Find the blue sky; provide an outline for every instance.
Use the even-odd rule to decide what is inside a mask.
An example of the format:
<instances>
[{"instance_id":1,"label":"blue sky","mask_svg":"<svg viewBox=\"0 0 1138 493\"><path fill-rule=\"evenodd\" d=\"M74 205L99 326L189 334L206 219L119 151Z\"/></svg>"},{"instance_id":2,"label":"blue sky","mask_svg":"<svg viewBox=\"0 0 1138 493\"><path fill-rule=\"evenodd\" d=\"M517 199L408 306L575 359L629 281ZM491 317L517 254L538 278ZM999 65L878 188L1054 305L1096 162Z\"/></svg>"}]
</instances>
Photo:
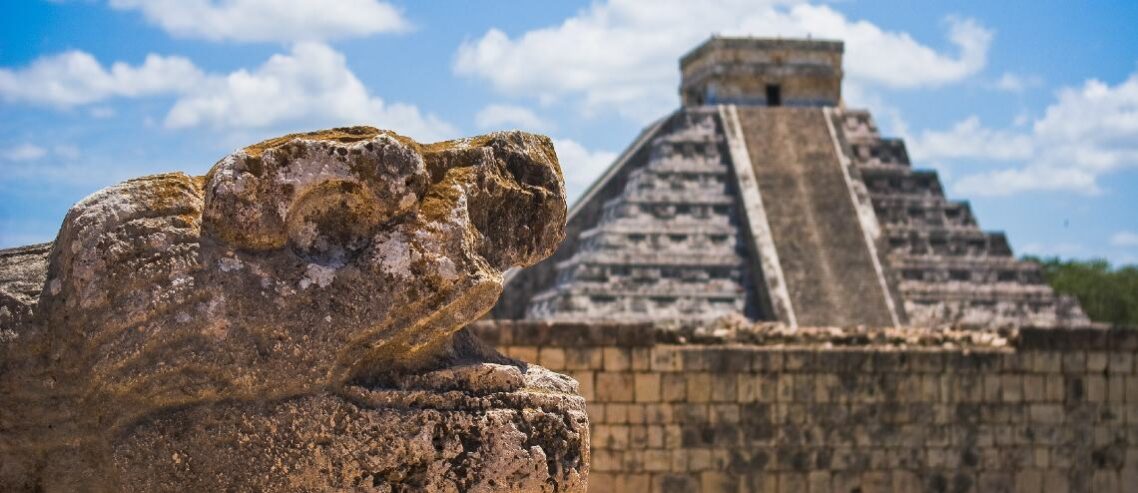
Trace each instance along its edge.
<instances>
[{"instance_id":1,"label":"blue sky","mask_svg":"<svg viewBox=\"0 0 1138 493\"><path fill-rule=\"evenodd\" d=\"M371 0L160 0L46 1L7 2L0 24L0 247L52 240L67 207L95 190L133 176L173 170L202 173L231 150L285 132L354 124L392 128L424 142L511 127L538 131L554 137L571 193L579 193L648 122L677 108L677 58L711 34L837 38L846 42L846 104L871 109L885 134L906 138L915 166L939 169L952 199L970 199L984 229L1007 231L1017 253L1079 258L1104 257L1115 263L1138 263L1138 22L1138 2L848 2L758 1L436 2L418 3Z\"/></svg>"}]
</instances>

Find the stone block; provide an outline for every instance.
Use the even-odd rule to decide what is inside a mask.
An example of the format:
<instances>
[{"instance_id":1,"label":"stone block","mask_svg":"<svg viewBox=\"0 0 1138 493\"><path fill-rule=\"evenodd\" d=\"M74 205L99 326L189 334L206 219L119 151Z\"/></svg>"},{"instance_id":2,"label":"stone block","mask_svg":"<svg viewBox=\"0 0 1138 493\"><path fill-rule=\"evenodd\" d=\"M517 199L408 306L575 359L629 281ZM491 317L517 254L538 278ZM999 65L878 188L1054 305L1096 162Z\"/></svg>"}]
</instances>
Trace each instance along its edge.
<instances>
[{"instance_id":1,"label":"stone block","mask_svg":"<svg viewBox=\"0 0 1138 493\"><path fill-rule=\"evenodd\" d=\"M1119 475L1118 471L1109 469L1098 469L1093 472L1091 490L1097 493L1120 493L1124 492L1119 481ZM1128 489L1136 485L1127 485Z\"/></svg>"},{"instance_id":2,"label":"stone block","mask_svg":"<svg viewBox=\"0 0 1138 493\"><path fill-rule=\"evenodd\" d=\"M1119 374L1111 374L1106 377L1107 383L1107 401L1113 403L1121 403L1125 402L1126 390L1126 376Z\"/></svg>"},{"instance_id":3,"label":"stone block","mask_svg":"<svg viewBox=\"0 0 1138 493\"><path fill-rule=\"evenodd\" d=\"M779 402L792 402L794 399L794 386L795 376L788 374L782 374L777 376L777 389L776 400Z\"/></svg>"},{"instance_id":4,"label":"stone block","mask_svg":"<svg viewBox=\"0 0 1138 493\"><path fill-rule=\"evenodd\" d=\"M648 446L649 436L649 426L641 424L633 424L628 426L628 448L643 449L652 448Z\"/></svg>"},{"instance_id":5,"label":"stone block","mask_svg":"<svg viewBox=\"0 0 1138 493\"><path fill-rule=\"evenodd\" d=\"M921 479L917 474L905 469L892 470L892 480L891 487L893 492L917 492L922 490L922 484Z\"/></svg>"},{"instance_id":6,"label":"stone block","mask_svg":"<svg viewBox=\"0 0 1138 493\"><path fill-rule=\"evenodd\" d=\"M711 369L716 372L731 373L735 374L749 372L751 371L752 357L753 351L749 348L733 347L718 352L717 364Z\"/></svg>"},{"instance_id":7,"label":"stone block","mask_svg":"<svg viewBox=\"0 0 1138 493\"><path fill-rule=\"evenodd\" d=\"M1065 412L1061 404L1044 404L1032 404L1028 405L1029 415L1030 422L1051 425L1060 424L1064 422Z\"/></svg>"},{"instance_id":8,"label":"stone block","mask_svg":"<svg viewBox=\"0 0 1138 493\"><path fill-rule=\"evenodd\" d=\"M1034 351L1030 353L1031 365L1031 371L1034 373L1046 374L1047 373L1058 373L1062 371L1062 364L1061 353L1052 351Z\"/></svg>"},{"instance_id":9,"label":"stone block","mask_svg":"<svg viewBox=\"0 0 1138 493\"><path fill-rule=\"evenodd\" d=\"M636 373L634 378L635 396L636 402L648 403L659 402L661 399L661 378L660 374L654 373Z\"/></svg>"},{"instance_id":10,"label":"stone block","mask_svg":"<svg viewBox=\"0 0 1138 493\"><path fill-rule=\"evenodd\" d=\"M807 474L807 487L806 491L809 493L831 493L832 489L831 473L827 470L823 470L819 471L812 471Z\"/></svg>"},{"instance_id":11,"label":"stone block","mask_svg":"<svg viewBox=\"0 0 1138 493\"><path fill-rule=\"evenodd\" d=\"M835 393L837 393L840 387L840 383L837 376L832 374L818 374L814 376L813 395L811 401L819 403L828 403L835 400Z\"/></svg>"},{"instance_id":12,"label":"stone block","mask_svg":"<svg viewBox=\"0 0 1138 493\"><path fill-rule=\"evenodd\" d=\"M783 370L789 372L809 371L813 369L813 364L815 351L809 350L788 350L784 353Z\"/></svg>"},{"instance_id":13,"label":"stone block","mask_svg":"<svg viewBox=\"0 0 1138 493\"><path fill-rule=\"evenodd\" d=\"M961 402L973 403L983 401L985 392L983 377L973 374L955 374L954 392L958 397Z\"/></svg>"},{"instance_id":14,"label":"stone block","mask_svg":"<svg viewBox=\"0 0 1138 493\"><path fill-rule=\"evenodd\" d=\"M605 419L607 423L616 424L625 424L629 423L630 409L636 406L623 403L609 403L605 405ZM607 402L604 398L599 398L599 400Z\"/></svg>"},{"instance_id":15,"label":"stone block","mask_svg":"<svg viewBox=\"0 0 1138 493\"><path fill-rule=\"evenodd\" d=\"M944 371L944 354L938 351L913 351L909 357L909 367L911 372L918 373L933 373L938 374Z\"/></svg>"},{"instance_id":16,"label":"stone block","mask_svg":"<svg viewBox=\"0 0 1138 493\"><path fill-rule=\"evenodd\" d=\"M645 422L649 424L669 424L674 422L674 405L670 404L662 403L660 404L649 404L641 406L644 410L645 418Z\"/></svg>"},{"instance_id":17,"label":"stone block","mask_svg":"<svg viewBox=\"0 0 1138 493\"><path fill-rule=\"evenodd\" d=\"M680 373L665 373L661 375L661 388L662 400L665 402L682 402L687 399L686 384L687 380L684 374Z\"/></svg>"},{"instance_id":18,"label":"stone block","mask_svg":"<svg viewBox=\"0 0 1138 493\"><path fill-rule=\"evenodd\" d=\"M920 386L918 395L918 399L922 402L930 403L940 401L941 377L934 375L923 375L920 379Z\"/></svg>"},{"instance_id":19,"label":"stone block","mask_svg":"<svg viewBox=\"0 0 1138 493\"><path fill-rule=\"evenodd\" d=\"M646 444L645 448L654 448L663 449L666 447L665 442L665 437L666 429L664 425L649 425L645 427L646 429Z\"/></svg>"},{"instance_id":20,"label":"stone block","mask_svg":"<svg viewBox=\"0 0 1138 493\"><path fill-rule=\"evenodd\" d=\"M597 449L624 450L629 448L630 439L629 426L625 425L609 425L596 425L591 428L591 439L593 447Z\"/></svg>"},{"instance_id":21,"label":"stone block","mask_svg":"<svg viewBox=\"0 0 1138 493\"><path fill-rule=\"evenodd\" d=\"M870 352L860 348L835 348L817 352L815 356L814 366L820 372L845 373L865 373L873 371L875 358L879 354L893 354L889 352L881 351ZM883 365L883 372L898 371L897 366ZM896 365L902 365L898 361Z\"/></svg>"},{"instance_id":22,"label":"stone block","mask_svg":"<svg viewBox=\"0 0 1138 493\"><path fill-rule=\"evenodd\" d=\"M698 478L692 475L682 474L656 474L652 476L652 493L698 493L700 490L700 483Z\"/></svg>"},{"instance_id":23,"label":"stone block","mask_svg":"<svg viewBox=\"0 0 1138 493\"><path fill-rule=\"evenodd\" d=\"M644 462L644 470L651 472L667 472L671 470L672 460L670 451L659 449L650 449L643 452Z\"/></svg>"},{"instance_id":24,"label":"stone block","mask_svg":"<svg viewBox=\"0 0 1138 493\"><path fill-rule=\"evenodd\" d=\"M832 493L849 493L857 491L861 491L861 480L860 471L833 471L831 477Z\"/></svg>"},{"instance_id":25,"label":"stone block","mask_svg":"<svg viewBox=\"0 0 1138 493\"><path fill-rule=\"evenodd\" d=\"M595 375L595 391L598 400L608 403L615 403L632 402L634 399L634 381L633 374L628 372L597 372Z\"/></svg>"},{"instance_id":26,"label":"stone block","mask_svg":"<svg viewBox=\"0 0 1138 493\"><path fill-rule=\"evenodd\" d=\"M1065 471L1053 470L1043 472L1043 493L1068 493L1070 490L1068 478Z\"/></svg>"},{"instance_id":27,"label":"stone block","mask_svg":"<svg viewBox=\"0 0 1138 493\"><path fill-rule=\"evenodd\" d=\"M1108 371L1113 374L1129 375L1134 373L1134 353L1118 351L1112 351L1109 355Z\"/></svg>"},{"instance_id":28,"label":"stone block","mask_svg":"<svg viewBox=\"0 0 1138 493\"><path fill-rule=\"evenodd\" d=\"M599 370L603 368L603 359L601 348L582 347L584 348L569 348L565 349L565 368L571 370Z\"/></svg>"},{"instance_id":29,"label":"stone block","mask_svg":"<svg viewBox=\"0 0 1138 493\"><path fill-rule=\"evenodd\" d=\"M621 473L623 466L623 454L618 451L599 448L591 451L591 460L590 467L591 471L602 472L608 472Z\"/></svg>"},{"instance_id":30,"label":"stone block","mask_svg":"<svg viewBox=\"0 0 1138 493\"><path fill-rule=\"evenodd\" d=\"M686 376L686 389L688 401L695 403L703 403L711 401L712 387L712 378L710 373L688 373Z\"/></svg>"},{"instance_id":31,"label":"stone block","mask_svg":"<svg viewBox=\"0 0 1138 493\"><path fill-rule=\"evenodd\" d=\"M1003 402L1016 403L1023 401L1023 383L1022 376L1018 374L1002 375L1001 388L1001 395Z\"/></svg>"},{"instance_id":32,"label":"stone block","mask_svg":"<svg viewBox=\"0 0 1138 493\"><path fill-rule=\"evenodd\" d=\"M910 369L909 363L910 361L909 355L906 351L887 349L882 349L871 353L872 368L878 372L887 373L909 373Z\"/></svg>"},{"instance_id":33,"label":"stone block","mask_svg":"<svg viewBox=\"0 0 1138 493\"><path fill-rule=\"evenodd\" d=\"M508 349L508 355L512 358L520 360L529 363L538 364L538 348L531 346L513 346Z\"/></svg>"},{"instance_id":34,"label":"stone block","mask_svg":"<svg viewBox=\"0 0 1138 493\"><path fill-rule=\"evenodd\" d=\"M767 349L761 349L752 353L752 358L751 367L753 372L762 372L767 373L780 372L783 367L783 354L781 350Z\"/></svg>"},{"instance_id":35,"label":"stone block","mask_svg":"<svg viewBox=\"0 0 1138 493\"><path fill-rule=\"evenodd\" d=\"M663 436L664 444L662 448L672 450L680 449L683 445L683 429L681 426L673 424L663 425Z\"/></svg>"},{"instance_id":36,"label":"stone block","mask_svg":"<svg viewBox=\"0 0 1138 493\"><path fill-rule=\"evenodd\" d=\"M601 403L593 402L589 402L586 406L586 412L591 424L606 423L606 418L605 413L606 405Z\"/></svg>"},{"instance_id":37,"label":"stone block","mask_svg":"<svg viewBox=\"0 0 1138 493\"><path fill-rule=\"evenodd\" d=\"M751 470L744 473L740 480L740 493L777 493L778 487L778 479L776 474Z\"/></svg>"},{"instance_id":38,"label":"stone block","mask_svg":"<svg viewBox=\"0 0 1138 493\"><path fill-rule=\"evenodd\" d=\"M676 346L656 346L652 348L652 361L651 365L652 371L684 371L684 357L682 352Z\"/></svg>"},{"instance_id":39,"label":"stone block","mask_svg":"<svg viewBox=\"0 0 1138 493\"><path fill-rule=\"evenodd\" d=\"M675 409L677 423L684 424L701 424L706 422L709 418L708 404L704 403L688 403L678 405Z\"/></svg>"},{"instance_id":40,"label":"stone block","mask_svg":"<svg viewBox=\"0 0 1138 493\"><path fill-rule=\"evenodd\" d=\"M714 402L735 402L737 398L736 390L737 392L736 374L732 373L716 373L711 375L711 400Z\"/></svg>"},{"instance_id":41,"label":"stone block","mask_svg":"<svg viewBox=\"0 0 1138 493\"><path fill-rule=\"evenodd\" d=\"M630 349L631 359L631 363L633 371L646 371L651 369L652 354L656 347L650 348L638 347Z\"/></svg>"},{"instance_id":42,"label":"stone block","mask_svg":"<svg viewBox=\"0 0 1138 493\"><path fill-rule=\"evenodd\" d=\"M600 472L594 468L590 473L588 480L588 493L621 493L626 491L618 482L618 475L613 473L605 472Z\"/></svg>"},{"instance_id":43,"label":"stone block","mask_svg":"<svg viewBox=\"0 0 1138 493\"><path fill-rule=\"evenodd\" d=\"M620 492L647 492L651 491L651 474L625 474L621 476L620 487ZM591 476L590 478L589 493L592 493Z\"/></svg>"},{"instance_id":44,"label":"stone block","mask_svg":"<svg viewBox=\"0 0 1138 493\"><path fill-rule=\"evenodd\" d=\"M690 471L695 472L706 471L713 468L712 454L709 449L701 448L697 448L688 450L688 467Z\"/></svg>"},{"instance_id":45,"label":"stone block","mask_svg":"<svg viewBox=\"0 0 1138 493\"><path fill-rule=\"evenodd\" d=\"M977 491L989 492L1012 491L1015 487L1014 475L1005 472L987 471L983 471L978 475L977 487Z\"/></svg>"},{"instance_id":46,"label":"stone block","mask_svg":"<svg viewBox=\"0 0 1138 493\"><path fill-rule=\"evenodd\" d=\"M1108 353L1099 351L1093 351L1086 353L1086 371L1092 373L1101 373L1106 371L1109 363L1109 358Z\"/></svg>"},{"instance_id":47,"label":"stone block","mask_svg":"<svg viewBox=\"0 0 1138 493\"><path fill-rule=\"evenodd\" d=\"M616 347L604 347L602 350L603 368L607 371L625 371L631 369L631 352L629 349Z\"/></svg>"},{"instance_id":48,"label":"stone block","mask_svg":"<svg viewBox=\"0 0 1138 493\"><path fill-rule=\"evenodd\" d=\"M627 450L621 453L621 464L620 466L625 473L638 473L647 471L646 466L645 450Z\"/></svg>"},{"instance_id":49,"label":"stone block","mask_svg":"<svg viewBox=\"0 0 1138 493\"><path fill-rule=\"evenodd\" d=\"M700 489L701 493L737 493L739 486L738 477L725 472L713 471L705 471L700 474Z\"/></svg>"},{"instance_id":50,"label":"stone block","mask_svg":"<svg viewBox=\"0 0 1138 493\"><path fill-rule=\"evenodd\" d=\"M983 402L1002 402L1002 392L1001 388L1002 378L999 374L986 374L982 376L984 389Z\"/></svg>"},{"instance_id":51,"label":"stone block","mask_svg":"<svg viewBox=\"0 0 1138 493\"><path fill-rule=\"evenodd\" d=\"M1101 375L1089 374L1084 380L1086 387L1086 397L1087 401L1097 403L1107 402L1107 391L1106 378Z\"/></svg>"},{"instance_id":52,"label":"stone block","mask_svg":"<svg viewBox=\"0 0 1138 493\"><path fill-rule=\"evenodd\" d=\"M862 493L891 493L892 481L891 474L886 471L869 471L862 473L861 477Z\"/></svg>"},{"instance_id":53,"label":"stone block","mask_svg":"<svg viewBox=\"0 0 1138 493\"><path fill-rule=\"evenodd\" d=\"M800 493L808 491L808 487L806 474L802 473L784 472L777 473L778 479L778 493Z\"/></svg>"},{"instance_id":54,"label":"stone block","mask_svg":"<svg viewBox=\"0 0 1138 493\"><path fill-rule=\"evenodd\" d=\"M594 380L594 372L588 371L573 371L568 374L577 381L579 386L579 392L586 400L590 404L595 399Z\"/></svg>"},{"instance_id":55,"label":"stone block","mask_svg":"<svg viewBox=\"0 0 1138 493\"><path fill-rule=\"evenodd\" d=\"M739 403L747 403L759 400L761 388L761 377L755 374L743 373L736 376L736 397Z\"/></svg>"},{"instance_id":56,"label":"stone block","mask_svg":"<svg viewBox=\"0 0 1138 493\"><path fill-rule=\"evenodd\" d=\"M1073 350L1071 351L1063 352L1061 357L1062 363L1062 371L1067 374L1076 374L1085 372L1087 369L1087 353L1082 351Z\"/></svg>"},{"instance_id":57,"label":"stone block","mask_svg":"<svg viewBox=\"0 0 1138 493\"><path fill-rule=\"evenodd\" d=\"M670 449L671 465L671 471L677 473L684 473L689 472L689 464L688 450L681 448L679 449Z\"/></svg>"},{"instance_id":58,"label":"stone block","mask_svg":"<svg viewBox=\"0 0 1138 493\"><path fill-rule=\"evenodd\" d=\"M538 358L538 364L552 370L565 370L565 352L563 348L549 347L543 347L539 349Z\"/></svg>"},{"instance_id":59,"label":"stone block","mask_svg":"<svg viewBox=\"0 0 1138 493\"><path fill-rule=\"evenodd\" d=\"M1044 376L1035 374L1027 374L1022 377L1023 395L1023 400L1027 402L1044 402L1046 399L1046 379Z\"/></svg>"},{"instance_id":60,"label":"stone block","mask_svg":"<svg viewBox=\"0 0 1138 493\"><path fill-rule=\"evenodd\" d=\"M735 425L741 422L741 411L739 406L734 403L727 403L723 404L711 404L709 407L709 424L715 424Z\"/></svg>"},{"instance_id":61,"label":"stone block","mask_svg":"<svg viewBox=\"0 0 1138 493\"><path fill-rule=\"evenodd\" d=\"M1022 373L1030 371L1032 367L1032 361L1030 356L1020 351L1002 352L1001 359L1000 371L1004 373Z\"/></svg>"},{"instance_id":62,"label":"stone block","mask_svg":"<svg viewBox=\"0 0 1138 493\"><path fill-rule=\"evenodd\" d=\"M1060 375L1047 375L1045 385L1046 385L1045 398L1046 402L1063 402L1066 394L1066 386L1064 377Z\"/></svg>"}]
</instances>

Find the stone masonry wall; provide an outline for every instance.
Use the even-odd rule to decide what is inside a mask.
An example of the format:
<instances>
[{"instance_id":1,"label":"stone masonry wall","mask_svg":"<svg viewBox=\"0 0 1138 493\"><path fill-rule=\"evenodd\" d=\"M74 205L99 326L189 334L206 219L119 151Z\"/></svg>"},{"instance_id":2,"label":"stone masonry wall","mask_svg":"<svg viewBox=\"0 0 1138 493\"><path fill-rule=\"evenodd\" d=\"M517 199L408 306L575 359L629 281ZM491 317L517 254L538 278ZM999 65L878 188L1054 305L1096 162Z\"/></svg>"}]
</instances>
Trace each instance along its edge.
<instances>
[{"instance_id":1,"label":"stone masonry wall","mask_svg":"<svg viewBox=\"0 0 1138 493\"><path fill-rule=\"evenodd\" d=\"M1063 491L1122 492L1138 483L1138 375L1135 371L1138 331L1023 329L1006 344L953 344L890 346L869 343L745 344L685 344L652 325L561 324L500 322L477 323L472 331L510 355L575 377L586 399L592 430L591 491L680 492Z\"/></svg>"}]
</instances>

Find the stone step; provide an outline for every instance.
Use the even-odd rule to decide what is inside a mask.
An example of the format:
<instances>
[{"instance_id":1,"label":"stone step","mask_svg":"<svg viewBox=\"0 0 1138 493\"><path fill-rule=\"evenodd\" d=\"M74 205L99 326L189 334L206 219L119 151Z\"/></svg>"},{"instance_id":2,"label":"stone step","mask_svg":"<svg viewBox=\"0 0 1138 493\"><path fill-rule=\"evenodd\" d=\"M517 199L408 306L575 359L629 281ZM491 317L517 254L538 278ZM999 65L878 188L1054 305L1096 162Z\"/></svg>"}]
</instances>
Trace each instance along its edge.
<instances>
[{"instance_id":1,"label":"stone step","mask_svg":"<svg viewBox=\"0 0 1138 493\"><path fill-rule=\"evenodd\" d=\"M738 114L753 167L797 319L799 325L863 325L884 326L893 324L893 318L861 226L822 108L772 108L738 107Z\"/></svg>"}]
</instances>

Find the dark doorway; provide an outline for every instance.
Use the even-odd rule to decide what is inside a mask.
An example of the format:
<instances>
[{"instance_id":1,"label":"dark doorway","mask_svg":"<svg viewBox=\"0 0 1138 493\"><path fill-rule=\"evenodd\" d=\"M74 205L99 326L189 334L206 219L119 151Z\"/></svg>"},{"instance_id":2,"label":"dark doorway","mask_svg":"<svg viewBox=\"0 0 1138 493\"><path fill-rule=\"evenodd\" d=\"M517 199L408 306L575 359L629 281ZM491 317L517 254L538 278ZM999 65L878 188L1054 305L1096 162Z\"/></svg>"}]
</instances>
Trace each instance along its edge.
<instances>
[{"instance_id":1,"label":"dark doorway","mask_svg":"<svg viewBox=\"0 0 1138 493\"><path fill-rule=\"evenodd\" d=\"M766 87L766 100L768 106L779 106L782 104L781 95L781 89L779 85L775 84L768 84Z\"/></svg>"}]
</instances>

